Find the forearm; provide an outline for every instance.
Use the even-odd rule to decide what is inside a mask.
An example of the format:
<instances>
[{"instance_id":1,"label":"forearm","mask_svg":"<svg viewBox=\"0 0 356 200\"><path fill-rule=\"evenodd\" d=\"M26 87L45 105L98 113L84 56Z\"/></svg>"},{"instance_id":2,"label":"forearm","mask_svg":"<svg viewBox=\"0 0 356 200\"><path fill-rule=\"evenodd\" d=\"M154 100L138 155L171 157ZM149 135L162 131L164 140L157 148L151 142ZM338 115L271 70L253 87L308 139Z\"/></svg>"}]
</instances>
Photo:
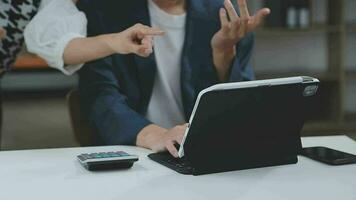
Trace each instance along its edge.
<instances>
[{"instance_id":1,"label":"forearm","mask_svg":"<svg viewBox=\"0 0 356 200\"><path fill-rule=\"evenodd\" d=\"M163 140L164 137L167 130L163 128L153 124L151 124L141 130L137 137L136 143L136 147L137 146L154 150L154 151L158 151L159 149L158 145L156 148L156 146L158 142L157 141Z\"/></svg>"},{"instance_id":2,"label":"forearm","mask_svg":"<svg viewBox=\"0 0 356 200\"><path fill-rule=\"evenodd\" d=\"M224 51L213 49L213 59L214 65L216 69L218 77L220 82L226 82L228 81L231 74L231 66L234 59L236 55L236 50L237 49L233 48L232 49L228 51Z\"/></svg>"},{"instance_id":3,"label":"forearm","mask_svg":"<svg viewBox=\"0 0 356 200\"><path fill-rule=\"evenodd\" d=\"M88 62L109 56L116 52L111 48L110 43L113 34L105 34L107 35L102 35L94 37L80 38L76 38L70 41L66 47L63 54L64 63L67 65L75 65L84 63Z\"/></svg>"}]
</instances>

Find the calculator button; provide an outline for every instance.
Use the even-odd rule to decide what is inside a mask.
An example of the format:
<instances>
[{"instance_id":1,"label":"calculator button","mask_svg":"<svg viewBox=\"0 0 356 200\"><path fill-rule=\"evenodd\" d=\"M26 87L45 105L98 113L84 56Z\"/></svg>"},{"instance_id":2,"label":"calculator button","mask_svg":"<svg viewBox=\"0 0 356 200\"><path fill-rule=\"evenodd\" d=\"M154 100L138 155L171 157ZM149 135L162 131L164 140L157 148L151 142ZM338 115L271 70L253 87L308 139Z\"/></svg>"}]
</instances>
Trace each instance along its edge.
<instances>
[{"instance_id":1,"label":"calculator button","mask_svg":"<svg viewBox=\"0 0 356 200\"><path fill-rule=\"evenodd\" d=\"M99 154L94 154L96 155L92 155L91 158L92 159L100 158Z\"/></svg>"},{"instance_id":2,"label":"calculator button","mask_svg":"<svg viewBox=\"0 0 356 200\"><path fill-rule=\"evenodd\" d=\"M87 159L83 156L81 155L77 157L82 161L85 161Z\"/></svg>"},{"instance_id":3,"label":"calculator button","mask_svg":"<svg viewBox=\"0 0 356 200\"><path fill-rule=\"evenodd\" d=\"M121 156L128 156L130 155L125 152L121 152L123 151L117 153Z\"/></svg>"},{"instance_id":4,"label":"calculator button","mask_svg":"<svg viewBox=\"0 0 356 200\"><path fill-rule=\"evenodd\" d=\"M121 154L121 152L116 152L114 153L116 156L120 156Z\"/></svg>"},{"instance_id":5,"label":"calculator button","mask_svg":"<svg viewBox=\"0 0 356 200\"><path fill-rule=\"evenodd\" d=\"M118 158L130 156L131 155L127 153L122 151L118 151L116 152L101 152L97 153L83 154L79 155L78 158L83 161L92 159L96 159L113 158Z\"/></svg>"},{"instance_id":6,"label":"calculator button","mask_svg":"<svg viewBox=\"0 0 356 200\"><path fill-rule=\"evenodd\" d=\"M102 159L103 158L107 155L104 153L99 153L98 157L99 155Z\"/></svg>"}]
</instances>

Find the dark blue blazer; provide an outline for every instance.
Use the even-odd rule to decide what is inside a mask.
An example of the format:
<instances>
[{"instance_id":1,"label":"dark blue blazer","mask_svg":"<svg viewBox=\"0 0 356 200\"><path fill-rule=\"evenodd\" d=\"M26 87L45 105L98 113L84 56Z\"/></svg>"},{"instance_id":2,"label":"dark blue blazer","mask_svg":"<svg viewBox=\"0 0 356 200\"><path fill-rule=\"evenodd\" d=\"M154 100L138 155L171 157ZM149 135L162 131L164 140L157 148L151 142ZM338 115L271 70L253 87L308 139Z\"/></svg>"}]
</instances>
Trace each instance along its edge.
<instances>
[{"instance_id":1,"label":"dark blue blazer","mask_svg":"<svg viewBox=\"0 0 356 200\"><path fill-rule=\"evenodd\" d=\"M82 110L87 117L93 129L93 142L97 145L115 145L119 144L134 145L138 133L151 122L144 117L146 113L153 87L156 73L156 64L154 54L147 58L142 58L135 55L115 55L86 64L79 73L80 77L79 87ZM182 98L186 120L190 117L197 96L200 91L219 82L212 58L211 40L214 34L220 29L219 10L223 5L223 0L187 0L187 12L186 33L184 47L181 59L181 82ZM80 10L84 11L88 20L88 35L91 36L122 31L137 23L150 25L147 3L147 0L81 0L78 6ZM232 82L252 80L254 76L250 63L254 40L252 33L237 44L237 56L233 61L230 80Z\"/></svg>"}]
</instances>

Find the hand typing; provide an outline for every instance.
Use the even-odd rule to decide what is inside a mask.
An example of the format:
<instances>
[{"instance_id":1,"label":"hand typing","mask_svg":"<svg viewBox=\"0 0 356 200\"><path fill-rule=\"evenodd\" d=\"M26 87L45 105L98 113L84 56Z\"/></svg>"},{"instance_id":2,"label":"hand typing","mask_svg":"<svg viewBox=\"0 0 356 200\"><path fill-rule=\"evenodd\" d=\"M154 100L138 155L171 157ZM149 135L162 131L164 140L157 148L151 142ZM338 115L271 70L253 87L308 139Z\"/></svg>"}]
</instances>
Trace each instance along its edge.
<instances>
[{"instance_id":1,"label":"hand typing","mask_svg":"<svg viewBox=\"0 0 356 200\"><path fill-rule=\"evenodd\" d=\"M187 124L183 124L185 125L180 125L173 128L169 130L167 130L156 125L150 125L145 128L139 133L137 138L136 145L141 147L148 148L156 152L169 151L172 156L177 157L178 157L178 149L176 149L175 144L181 144L185 133L188 126Z\"/></svg>"},{"instance_id":2,"label":"hand typing","mask_svg":"<svg viewBox=\"0 0 356 200\"><path fill-rule=\"evenodd\" d=\"M166 151L168 150L172 156L177 157L178 157L178 149L176 149L175 144L177 144L181 145L183 138L187 128L187 125L179 125L181 126L177 126L171 129L166 132L158 143L154 146L152 150L157 151L155 152Z\"/></svg>"}]
</instances>

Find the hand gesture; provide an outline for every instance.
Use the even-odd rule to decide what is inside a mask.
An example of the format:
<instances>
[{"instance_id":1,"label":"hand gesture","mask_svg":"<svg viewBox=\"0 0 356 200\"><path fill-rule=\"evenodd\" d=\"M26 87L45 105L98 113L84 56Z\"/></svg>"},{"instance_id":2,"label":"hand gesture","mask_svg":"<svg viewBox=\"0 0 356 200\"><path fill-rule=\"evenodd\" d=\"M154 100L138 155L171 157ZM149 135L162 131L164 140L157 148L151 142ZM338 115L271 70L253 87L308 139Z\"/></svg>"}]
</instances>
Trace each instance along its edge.
<instances>
[{"instance_id":1,"label":"hand gesture","mask_svg":"<svg viewBox=\"0 0 356 200\"><path fill-rule=\"evenodd\" d=\"M128 54L133 53L143 57L148 57L153 51L153 37L156 36L163 35L164 33L163 31L140 24L137 24L132 27L122 32L113 35L113 37L109 44L113 51L120 54Z\"/></svg>"},{"instance_id":2,"label":"hand gesture","mask_svg":"<svg viewBox=\"0 0 356 200\"><path fill-rule=\"evenodd\" d=\"M256 15L250 16L247 5L246 0L236 0L239 6L240 12L240 17L237 13L233 5L230 0L225 0L224 5L225 9L223 8L220 9L220 14L221 28L214 36L212 40L212 45L213 49L221 51L232 51L236 44L250 32L255 30L259 26L260 26L266 16L270 14L270 9L264 8L258 11Z\"/></svg>"}]
</instances>

